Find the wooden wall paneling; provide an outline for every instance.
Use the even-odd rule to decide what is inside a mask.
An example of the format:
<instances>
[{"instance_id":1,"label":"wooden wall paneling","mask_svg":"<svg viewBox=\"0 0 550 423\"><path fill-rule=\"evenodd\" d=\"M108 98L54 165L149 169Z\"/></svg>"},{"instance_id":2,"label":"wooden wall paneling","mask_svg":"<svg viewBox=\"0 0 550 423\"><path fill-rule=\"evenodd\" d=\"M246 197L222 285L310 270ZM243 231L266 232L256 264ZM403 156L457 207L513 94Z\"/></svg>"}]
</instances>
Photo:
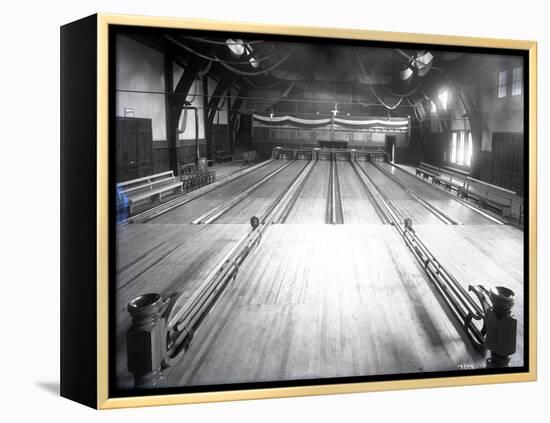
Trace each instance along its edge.
<instances>
[{"instance_id":1,"label":"wooden wall paneling","mask_svg":"<svg viewBox=\"0 0 550 423\"><path fill-rule=\"evenodd\" d=\"M523 134L519 133L493 133L492 146L492 177L490 182L499 186L516 191L521 191L523 186Z\"/></svg>"},{"instance_id":2,"label":"wooden wall paneling","mask_svg":"<svg viewBox=\"0 0 550 423\"><path fill-rule=\"evenodd\" d=\"M152 133L152 124L151 119L116 117L116 178L119 182L153 174Z\"/></svg>"},{"instance_id":3,"label":"wooden wall paneling","mask_svg":"<svg viewBox=\"0 0 550 423\"><path fill-rule=\"evenodd\" d=\"M237 96L230 104L228 115L228 119L231 142L231 152L234 153L236 142L237 144L238 133L235 129L240 115L240 124L242 125L243 117L240 113L240 110L243 104L245 96L247 95L248 89L248 85L244 84L243 83L237 93ZM231 90L228 91L230 94Z\"/></svg>"},{"instance_id":4,"label":"wooden wall paneling","mask_svg":"<svg viewBox=\"0 0 550 423\"><path fill-rule=\"evenodd\" d=\"M212 124L210 132L211 141L214 152L217 155L223 152L231 151L229 136L229 128L227 124Z\"/></svg>"},{"instance_id":5,"label":"wooden wall paneling","mask_svg":"<svg viewBox=\"0 0 550 423\"><path fill-rule=\"evenodd\" d=\"M138 148L137 154L139 171L140 176L146 176L153 173L152 144L153 143L152 136L152 119L147 119L137 125L137 136L138 140L137 144Z\"/></svg>"},{"instance_id":6,"label":"wooden wall paneling","mask_svg":"<svg viewBox=\"0 0 550 423\"><path fill-rule=\"evenodd\" d=\"M477 178L486 182L491 183L493 179L492 176L492 167L493 169L492 160L492 153L489 151L485 151L481 150L479 155L478 164L479 169L477 174Z\"/></svg>"},{"instance_id":7,"label":"wooden wall paneling","mask_svg":"<svg viewBox=\"0 0 550 423\"><path fill-rule=\"evenodd\" d=\"M165 171L170 170L170 167L168 153L168 146L167 141L153 141L153 173L159 173Z\"/></svg>"},{"instance_id":8,"label":"wooden wall paneling","mask_svg":"<svg viewBox=\"0 0 550 423\"><path fill-rule=\"evenodd\" d=\"M250 150L254 149L252 137L252 117L250 114L246 114L242 113L240 118L240 122L239 129L236 136L236 144L242 149Z\"/></svg>"}]
</instances>

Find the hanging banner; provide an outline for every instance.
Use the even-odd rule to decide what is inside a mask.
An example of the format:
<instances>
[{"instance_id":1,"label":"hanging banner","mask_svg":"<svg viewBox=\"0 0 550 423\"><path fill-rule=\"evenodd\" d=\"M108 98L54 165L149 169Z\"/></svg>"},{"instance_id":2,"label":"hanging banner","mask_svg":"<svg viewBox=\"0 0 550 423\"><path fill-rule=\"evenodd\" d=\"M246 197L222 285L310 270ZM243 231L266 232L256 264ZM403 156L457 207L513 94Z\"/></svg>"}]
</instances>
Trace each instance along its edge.
<instances>
[{"instance_id":1,"label":"hanging banner","mask_svg":"<svg viewBox=\"0 0 550 423\"><path fill-rule=\"evenodd\" d=\"M309 118L299 117L287 115L282 116L262 115L254 113L253 118L254 122L267 126L279 126L286 125L298 127L308 127L315 128L327 126L333 124L342 127L360 129L380 129L403 130L407 130L409 122L407 119L399 118L389 119L377 118L351 118L353 117L341 118L337 117Z\"/></svg>"}]
</instances>

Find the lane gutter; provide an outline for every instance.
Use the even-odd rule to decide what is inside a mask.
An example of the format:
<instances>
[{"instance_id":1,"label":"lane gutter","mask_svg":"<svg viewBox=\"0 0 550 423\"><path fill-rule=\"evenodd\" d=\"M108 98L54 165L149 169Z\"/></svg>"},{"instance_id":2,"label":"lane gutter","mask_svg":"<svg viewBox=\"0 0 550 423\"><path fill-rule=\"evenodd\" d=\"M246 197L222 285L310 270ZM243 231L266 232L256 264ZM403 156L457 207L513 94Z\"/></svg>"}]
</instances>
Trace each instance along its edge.
<instances>
[{"instance_id":1,"label":"lane gutter","mask_svg":"<svg viewBox=\"0 0 550 423\"><path fill-rule=\"evenodd\" d=\"M402 188L406 192L410 195L429 211L441 220L446 224L459 225L463 225L463 223L458 220L434 205L425 200L409 186L401 181L387 170L381 167L377 163L372 162L371 164L379 171L388 177Z\"/></svg>"},{"instance_id":2,"label":"lane gutter","mask_svg":"<svg viewBox=\"0 0 550 423\"><path fill-rule=\"evenodd\" d=\"M181 196L135 215L128 218L119 224L120 225L132 223L145 223L168 212L197 199L210 192L235 180L271 163L275 162L275 159L270 159L256 165L248 167L240 171L234 172L225 177L205 186L185 194Z\"/></svg>"}]
</instances>

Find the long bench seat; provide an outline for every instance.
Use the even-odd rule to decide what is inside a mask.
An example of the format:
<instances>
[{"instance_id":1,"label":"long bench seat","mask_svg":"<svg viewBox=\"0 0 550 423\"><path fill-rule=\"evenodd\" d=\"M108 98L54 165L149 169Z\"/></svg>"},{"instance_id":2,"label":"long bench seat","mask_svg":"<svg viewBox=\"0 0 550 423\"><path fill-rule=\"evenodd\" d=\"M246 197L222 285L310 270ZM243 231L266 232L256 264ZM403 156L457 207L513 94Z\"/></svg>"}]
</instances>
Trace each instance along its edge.
<instances>
[{"instance_id":1,"label":"long bench seat","mask_svg":"<svg viewBox=\"0 0 550 423\"><path fill-rule=\"evenodd\" d=\"M177 191L183 192L183 187L181 182L177 181L172 171L168 171L123 182L117 184L118 202L119 205L127 206L132 214L136 204L140 203L146 200L152 201L156 199L162 200L163 195L173 193Z\"/></svg>"},{"instance_id":2,"label":"long bench seat","mask_svg":"<svg viewBox=\"0 0 550 423\"><path fill-rule=\"evenodd\" d=\"M507 217L511 214L512 198L515 194L515 192L476 179L469 176L469 172L448 166L438 167L421 161L420 164L416 169L416 175L426 179L431 178L432 184L441 185L450 191L454 189L459 197L466 199L472 199L478 203L480 207L493 209L498 211L503 217Z\"/></svg>"},{"instance_id":3,"label":"long bench seat","mask_svg":"<svg viewBox=\"0 0 550 423\"><path fill-rule=\"evenodd\" d=\"M465 178L469 176L470 176L470 172L460 169L453 167L449 166L445 166L440 167L441 171L459 176L461 176Z\"/></svg>"},{"instance_id":4,"label":"long bench seat","mask_svg":"<svg viewBox=\"0 0 550 423\"><path fill-rule=\"evenodd\" d=\"M441 176L437 179L439 179L438 183L443 186L450 191L454 189L457 193L461 190L466 186L467 177L469 177L469 172L459 169L448 166L443 166L440 168L441 172Z\"/></svg>"},{"instance_id":5,"label":"long bench seat","mask_svg":"<svg viewBox=\"0 0 550 423\"><path fill-rule=\"evenodd\" d=\"M425 162L420 162L419 166L417 167L415 172L417 176L421 176L425 179L432 178L436 178L440 176L441 174L439 167L437 167Z\"/></svg>"},{"instance_id":6,"label":"long bench seat","mask_svg":"<svg viewBox=\"0 0 550 423\"><path fill-rule=\"evenodd\" d=\"M511 215L512 199L515 195L515 192L471 177L467 177L465 187L459 191L459 196L466 199L470 198L478 202L481 207L494 209L500 212L503 217L507 217Z\"/></svg>"},{"instance_id":7,"label":"long bench seat","mask_svg":"<svg viewBox=\"0 0 550 423\"><path fill-rule=\"evenodd\" d=\"M460 190L464 188L465 184L465 180L461 178L451 175L450 174L449 179L441 178L439 180L439 184L444 186L448 191L452 191L453 189L458 192Z\"/></svg>"}]
</instances>

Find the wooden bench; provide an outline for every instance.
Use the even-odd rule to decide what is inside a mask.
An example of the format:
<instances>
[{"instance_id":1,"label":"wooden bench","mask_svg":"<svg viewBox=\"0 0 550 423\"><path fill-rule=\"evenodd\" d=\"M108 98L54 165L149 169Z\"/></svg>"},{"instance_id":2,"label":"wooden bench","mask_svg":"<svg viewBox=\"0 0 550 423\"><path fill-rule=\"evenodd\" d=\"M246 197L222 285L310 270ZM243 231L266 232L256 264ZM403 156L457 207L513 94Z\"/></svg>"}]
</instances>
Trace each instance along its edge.
<instances>
[{"instance_id":1,"label":"wooden bench","mask_svg":"<svg viewBox=\"0 0 550 423\"><path fill-rule=\"evenodd\" d=\"M416 175L421 176L425 179L428 179L428 177L432 177L432 182L439 183L439 178L441 175L440 168L425 162L420 162L419 166L416 169Z\"/></svg>"},{"instance_id":2,"label":"wooden bench","mask_svg":"<svg viewBox=\"0 0 550 423\"><path fill-rule=\"evenodd\" d=\"M470 172L460 169L449 166L443 166L439 169L442 171L464 177L464 179L469 176L470 176Z\"/></svg>"},{"instance_id":3,"label":"wooden bench","mask_svg":"<svg viewBox=\"0 0 550 423\"><path fill-rule=\"evenodd\" d=\"M122 204L128 207L132 214L135 205L146 200L152 201L157 198L161 201L164 194L178 191L182 192L183 188L182 183L177 181L172 170L160 173L123 182L117 184L117 195L118 204Z\"/></svg>"},{"instance_id":4,"label":"wooden bench","mask_svg":"<svg viewBox=\"0 0 550 423\"><path fill-rule=\"evenodd\" d=\"M232 161L233 159L233 155L228 151L217 151L216 154L216 161L220 163L227 161Z\"/></svg>"},{"instance_id":5,"label":"wooden bench","mask_svg":"<svg viewBox=\"0 0 550 423\"><path fill-rule=\"evenodd\" d=\"M478 202L481 207L494 209L500 212L503 217L507 217L511 215L512 199L516 192L479 180L467 176L465 186L458 193L460 197L467 199L471 198Z\"/></svg>"},{"instance_id":6,"label":"wooden bench","mask_svg":"<svg viewBox=\"0 0 550 423\"><path fill-rule=\"evenodd\" d=\"M441 177L438 178L440 184L450 191L454 189L458 194L460 190L464 189L466 183L466 179L469 175L469 172L459 169L454 168L449 166L442 166L440 169L441 173Z\"/></svg>"}]
</instances>

